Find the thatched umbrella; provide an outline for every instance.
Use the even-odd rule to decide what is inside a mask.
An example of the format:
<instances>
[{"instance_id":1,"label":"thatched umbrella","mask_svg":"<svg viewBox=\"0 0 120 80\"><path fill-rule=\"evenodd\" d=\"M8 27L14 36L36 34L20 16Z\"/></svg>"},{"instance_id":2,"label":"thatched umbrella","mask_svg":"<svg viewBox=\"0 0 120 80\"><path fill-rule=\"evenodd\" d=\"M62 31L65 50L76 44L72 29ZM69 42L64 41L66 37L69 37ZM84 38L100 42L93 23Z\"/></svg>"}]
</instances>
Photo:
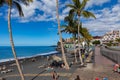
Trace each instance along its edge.
<instances>
[{"instance_id":1,"label":"thatched umbrella","mask_svg":"<svg viewBox=\"0 0 120 80\"><path fill-rule=\"evenodd\" d=\"M53 55L52 58L53 60L58 62L63 60L62 59L62 58L59 57L55 55Z\"/></svg>"}]
</instances>

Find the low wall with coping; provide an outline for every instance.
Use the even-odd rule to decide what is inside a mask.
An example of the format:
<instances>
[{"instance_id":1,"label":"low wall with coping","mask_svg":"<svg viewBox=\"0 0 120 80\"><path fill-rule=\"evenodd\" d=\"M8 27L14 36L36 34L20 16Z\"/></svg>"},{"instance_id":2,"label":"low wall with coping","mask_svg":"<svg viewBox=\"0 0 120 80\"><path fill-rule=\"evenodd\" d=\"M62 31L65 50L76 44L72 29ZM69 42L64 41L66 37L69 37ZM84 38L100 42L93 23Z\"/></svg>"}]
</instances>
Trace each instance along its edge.
<instances>
[{"instance_id":1,"label":"low wall with coping","mask_svg":"<svg viewBox=\"0 0 120 80\"><path fill-rule=\"evenodd\" d=\"M115 62L115 63L119 63L120 65L120 51L111 50L107 48L103 47L101 47L100 51L102 55Z\"/></svg>"}]
</instances>

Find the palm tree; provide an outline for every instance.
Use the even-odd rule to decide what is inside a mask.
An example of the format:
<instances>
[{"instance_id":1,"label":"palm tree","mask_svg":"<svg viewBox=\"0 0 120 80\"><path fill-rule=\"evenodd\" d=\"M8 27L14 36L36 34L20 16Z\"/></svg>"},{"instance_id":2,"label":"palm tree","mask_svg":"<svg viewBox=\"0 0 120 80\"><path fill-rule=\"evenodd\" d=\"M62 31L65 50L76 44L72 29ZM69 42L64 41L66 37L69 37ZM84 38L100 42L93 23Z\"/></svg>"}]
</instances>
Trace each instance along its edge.
<instances>
[{"instance_id":1,"label":"palm tree","mask_svg":"<svg viewBox=\"0 0 120 80\"><path fill-rule=\"evenodd\" d=\"M84 40L87 44L86 43L87 48L86 51L88 52L89 51L90 41L93 39L87 28L83 27L81 30L81 34L83 37L83 42ZM84 46L84 48L85 48L85 47Z\"/></svg>"},{"instance_id":2,"label":"palm tree","mask_svg":"<svg viewBox=\"0 0 120 80\"><path fill-rule=\"evenodd\" d=\"M13 5L16 7L19 13L19 14L21 17L24 16L22 9L19 3L20 2L22 2L22 0L0 0L0 6L3 6L3 4L7 4L8 6L8 29L10 38L10 42L12 49L13 54L16 62L17 67L21 77L21 80L25 80L23 73L21 69L21 67L17 58L16 52L14 47L14 43L12 33L11 20L11 10ZM27 4L31 1L33 0L23 0L23 3Z\"/></svg>"},{"instance_id":3,"label":"palm tree","mask_svg":"<svg viewBox=\"0 0 120 80\"><path fill-rule=\"evenodd\" d=\"M116 40L115 41L119 43L120 43L120 38L116 38Z\"/></svg>"},{"instance_id":4,"label":"palm tree","mask_svg":"<svg viewBox=\"0 0 120 80\"><path fill-rule=\"evenodd\" d=\"M89 32L87 28L83 27L82 27L80 31L81 34L85 41L89 41L92 40L92 37Z\"/></svg>"},{"instance_id":5,"label":"palm tree","mask_svg":"<svg viewBox=\"0 0 120 80\"><path fill-rule=\"evenodd\" d=\"M71 11L70 9L69 14L73 14L77 15L78 21L78 41L79 49L79 53L80 57L81 65L83 65L83 63L80 52L80 31L79 33L80 29L79 31L80 27L79 28L80 24L80 17L83 16L86 18L92 17L95 18L94 14L85 10L84 10L86 5L89 0L83 0L82 3L78 0L72 0L73 2L73 4L69 4L66 6L71 8Z\"/></svg>"},{"instance_id":6,"label":"palm tree","mask_svg":"<svg viewBox=\"0 0 120 80\"><path fill-rule=\"evenodd\" d=\"M72 14L70 14L64 18L64 20L67 24L68 25L63 25L62 28L65 28L60 32L65 32L73 35L74 48L75 62L76 64L77 62L76 51L75 47L77 46L75 44L77 32L75 31L77 30L76 25L77 23L75 19L74 21L74 15Z\"/></svg>"},{"instance_id":7,"label":"palm tree","mask_svg":"<svg viewBox=\"0 0 120 80\"><path fill-rule=\"evenodd\" d=\"M114 41L118 42L118 47L120 44L120 38L116 38L116 40Z\"/></svg>"},{"instance_id":8,"label":"palm tree","mask_svg":"<svg viewBox=\"0 0 120 80\"><path fill-rule=\"evenodd\" d=\"M60 29L60 22L59 17L58 4L58 0L56 0L56 13L58 24L58 29L60 40L62 53L62 57L65 64L65 68L68 69L69 69L69 66L67 62L64 50L63 46L62 37Z\"/></svg>"}]
</instances>

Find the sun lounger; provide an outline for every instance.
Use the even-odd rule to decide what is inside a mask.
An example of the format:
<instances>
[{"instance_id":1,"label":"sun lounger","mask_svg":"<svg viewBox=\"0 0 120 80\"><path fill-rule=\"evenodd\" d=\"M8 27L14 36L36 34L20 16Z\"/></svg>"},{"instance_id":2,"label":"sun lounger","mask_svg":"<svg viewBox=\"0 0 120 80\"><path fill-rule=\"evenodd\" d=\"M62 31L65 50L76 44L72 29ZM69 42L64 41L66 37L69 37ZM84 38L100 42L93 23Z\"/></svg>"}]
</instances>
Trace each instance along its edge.
<instances>
[{"instance_id":1,"label":"sun lounger","mask_svg":"<svg viewBox=\"0 0 120 80\"><path fill-rule=\"evenodd\" d=\"M44 68L45 66L46 65L42 65L37 68Z\"/></svg>"},{"instance_id":2,"label":"sun lounger","mask_svg":"<svg viewBox=\"0 0 120 80\"><path fill-rule=\"evenodd\" d=\"M8 73L13 71L13 69L9 69L1 71L1 75L2 74Z\"/></svg>"},{"instance_id":3,"label":"sun lounger","mask_svg":"<svg viewBox=\"0 0 120 80\"><path fill-rule=\"evenodd\" d=\"M12 72L14 70L12 69L7 69L8 72Z\"/></svg>"},{"instance_id":4,"label":"sun lounger","mask_svg":"<svg viewBox=\"0 0 120 80\"><path fill-rule=\"evenodd\" d=\"M16 66L16 63L14 63L9 66Z\"/></svg>"},{"instance_id":5,"label":"sun lounger","mask_svg":"<svg viewBox=\"0 0 120 80\"><path fill-rule=\"evenodd\" d=\"M2 73L0 74L3 74L8 73L6 72L8 71L4 70L0 72Z\"/></svg>"}]
</instances>

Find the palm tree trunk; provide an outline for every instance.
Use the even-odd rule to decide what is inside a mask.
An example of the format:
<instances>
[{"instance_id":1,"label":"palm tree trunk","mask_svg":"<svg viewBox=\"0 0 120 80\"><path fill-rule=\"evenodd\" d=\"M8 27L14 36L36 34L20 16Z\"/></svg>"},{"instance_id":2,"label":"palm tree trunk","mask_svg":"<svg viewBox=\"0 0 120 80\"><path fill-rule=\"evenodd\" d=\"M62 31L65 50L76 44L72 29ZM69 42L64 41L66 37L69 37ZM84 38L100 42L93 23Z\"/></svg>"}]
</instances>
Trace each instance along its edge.
<instances>
[{"instance_id":1,"label":"palm tree trunk","mask_svg":"<svg viewBox=\"0 0 120 80\"><path fill-rule=\"evenodd\" d=\"M68 69L69 69L69 66L67 62L64 50L63 45L62 37L60 29L60 22L59 18L58 5L58 0L56 0L56 13L58 24L58 29L60 40L62 53L63 60L65 64L65 68Z\"/></svg>"},{"instance_id":2,"label":"palm tree trunk","mask_svg":"<svg viewBox=\"0 0 120 80\"><path fill-rule=\"evenodd\" d=\"M21 80L25 80L24 77L24 75L23 74L19 63L17 57L15 50L14 45L12 34L11 23L11 6L9 6L8 13L8 28L9 32L10 40L11 45L13 54L16 62L16 64L18 68L19 74L20 72Z\"/></svg>"},{"instance_id":3,"label":"palm tree trunk","mask_svg":"<svg viewBox=\"0 0 120 80\"><path fill-rule=\"evenodd\" d=\"M75 59L75 63L77 63L77 58L76 53L77 51L76 50L75 39L74 39L73 43L74 41L74 53Z\"/></svg>"},{"instance_id":4,"label":"palm tree trunk","mask_svg":"<svg viewBox=\"0 0 120 80\"><path fill-rule=\"evenodd\" d=\"M80 45L80 16L78 16L78 45L79 49L78 47L79 51L78 49L79 53L79 58L81 62L81 65L83 65L83 61L81 56Z\"/></svg>"}]
</instances>

